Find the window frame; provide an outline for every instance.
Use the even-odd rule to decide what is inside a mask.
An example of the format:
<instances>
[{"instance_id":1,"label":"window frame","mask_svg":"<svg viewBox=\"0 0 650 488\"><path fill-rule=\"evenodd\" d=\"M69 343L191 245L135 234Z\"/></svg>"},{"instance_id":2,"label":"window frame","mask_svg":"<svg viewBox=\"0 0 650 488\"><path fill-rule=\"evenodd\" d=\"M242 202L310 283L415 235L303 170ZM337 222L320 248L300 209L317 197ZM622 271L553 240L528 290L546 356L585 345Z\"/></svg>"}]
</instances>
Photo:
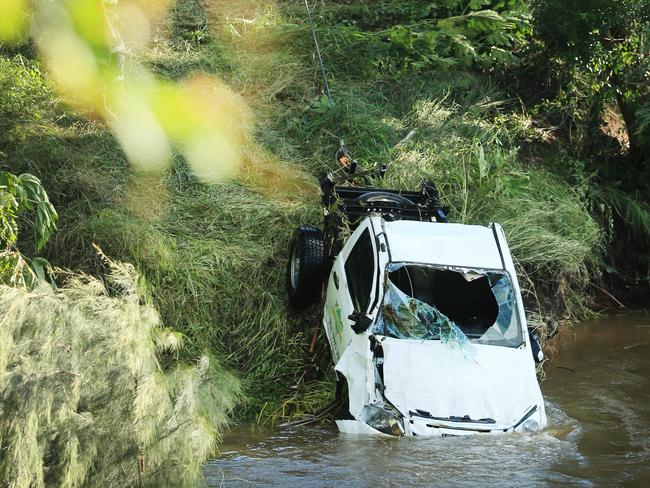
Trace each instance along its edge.
<instances>
[{"instance_id":1,"label":"window frame","mask_svg":"<svg viewBox=\"0 0 650 488\"><path fill-rule=\"evenodd\" d=\"M379 265L378 258L375 247L373 227L369 224L364 226L354 241L350 242L351 246L344 259L343 268L347 285L347 290L354 310L361 313L368 314L377 306L378 302L376 290L377 290L379 275ZM363 310L359 310L358 304L361 303L356 295L358 287L353 285L357 280L358 276L353 276L353 271L349 268L348 263L353 262L359 259L355 252L367 237L368 248L365 250L369 252L367 258L372 267L372 273L368 273L369 275L367 286L367 296L363 298L365 306Z\"/></svg>"},{"instance_id":2,"label":"window frame","mask_svg":"<svg viewBox=\"0 0 650 488\"><path fill-rule=\"evenodd\" d=\"M515 349L523 347L527 348L529 347L526 315L521 313L522 300L521 293L516 285L518 283L513 278L513 274L509 269L486 268L467 267L463 266L405 261L391 261L386 264L384 271L387 280L391 271L390 267L399 265L428 267L440 270L446 270L458 272L473 271L483 274L492 273L506 276L513 291L513 315L516 319L518 331L521 333L522 344L504 345L497 345L478 342L474 339L469 340L475 345L491 346L496 347L505 347ZM379 303L380 307L384 302L385 294L382 294Z\"/></svg>"}]
</instances>

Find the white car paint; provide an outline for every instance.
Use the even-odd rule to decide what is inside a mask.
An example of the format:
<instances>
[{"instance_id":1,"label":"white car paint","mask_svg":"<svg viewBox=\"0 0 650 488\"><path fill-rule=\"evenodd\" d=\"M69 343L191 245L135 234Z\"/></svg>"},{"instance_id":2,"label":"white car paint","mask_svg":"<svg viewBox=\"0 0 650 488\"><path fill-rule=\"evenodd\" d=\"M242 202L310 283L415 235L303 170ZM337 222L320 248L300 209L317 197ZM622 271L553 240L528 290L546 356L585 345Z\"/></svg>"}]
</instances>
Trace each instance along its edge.
<instances>
[{"instance_id":1,"label":"white car paint","mask_svg":"<svg viewBox=\"0 0 650 488\"><path fill-rule=\"evenodd\" d=\"M346 243L334 262L326 290L326 298L324 310L324 323L326 332L335 362L340 360L343 352L348 346L356 335L351 327L352 323L347 317L353 312L353 305L349 294L344 292L348 287L344 265L352 249L363 232L368 229L373 236L382 233L382 220L375 218L367 218L358 226L348 239ZM378 301L377 294L383 287L382 272L388 262L388 253L377 251L377 239L373 239L372 246L376 261L373 277L373 282L379 282L371 297L371 301ZM378 304L368 313L374 318L379 308ZM386 245L385 236L380 236L378 240Z\"/></svg>"},{"instance_id":2,"label":"white car paint","mask_svg":"<svg viewBox=\"0 0 650 488\"><path fill-rule=\"evenodd\" d=\"M547 423L542 394L537 381L518 280L502 228L496 223L487 227L470 225L405 221L386 222L380 216L372 216L365 219L352 234L335 260L327 285L323 323L331 348L337 373L347 381L351 419L337 421L338 428L344 433L385 435L364 422L363 413L367 405L392 406L401 417L402 435L465 435L480 432L495 432L542 429ZM367 228L373 237L372 247L375 264L373 272L373 289L367 316L374 321L379 310L387 265L391 262L417 263L448 267L460 267L481 270L498 270L509 275L516 302L516 311L524 340L520 347L507 347L472 343L469 351L454 349L453 345L436 340L411 340L372 335L371 328L357 335L352 329L353 322L347 317L354 311L345 276L345 262L358 239ZM382 344L384 392L376 388L375 356L370 346L372 340Z\"/></svg>"},{"instance_id":3,"label":"white car paint","mask_svg":"<svg viewBox=\"0 0 650 488\"><path fill-rule=\"evenodd\" d=\"M384 223L391 254L391 261L398 262L422 263L453 266L461 266L469 268L480 268L501 269L503 266L498 248L495 244L494 233L491 228L482 226L447 223L443 224L402 220Z\"/></svg>"},{"instance_id":4,"label":"white car paint","mask_svg":"<svg viewBox=\"0 0 650 488\"><path fill-rule=\"evenodd\" d=\"M436 435L441 427L458 435L458 430L469 431L507 431L517 424L531 408L537 406L536 415L532 416L540 426L546 424L542 395L536 380L534 362L529 350L488 345L474 344L471 353L450 347L438 341L426 341L402 340L385 337L381 339L385 357L384 364L385 396L405 417L413 420L410 430L421 435ZM494 423L454 422L441 419L465 415L474 420L493 419ZM430 413L436 420L417 415L418 411Z\"/></svg>"}]
</instances>

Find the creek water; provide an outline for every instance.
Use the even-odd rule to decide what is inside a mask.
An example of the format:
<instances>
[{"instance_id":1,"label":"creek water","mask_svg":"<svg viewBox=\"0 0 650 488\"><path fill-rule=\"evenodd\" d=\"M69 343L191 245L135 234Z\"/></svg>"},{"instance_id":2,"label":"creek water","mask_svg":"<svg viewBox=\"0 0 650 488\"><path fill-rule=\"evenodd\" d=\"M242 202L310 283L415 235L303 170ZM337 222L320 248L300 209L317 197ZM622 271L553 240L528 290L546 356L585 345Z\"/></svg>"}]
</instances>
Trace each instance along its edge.
<instances>
[{"instance_id":1,"label":"creek water","mask_svg":"<svg viewBox=\"0 0 650 488\"><path fill-rule=\"evenodd\" d=\"M479 435L470 437L381 439L340 435L333 424L308 426L286 430L263 430L240 427L233 430L223 439L220 458L207 463L205 471L208 486L261 486L306 487L352 486L359 487L396 486L650 486L650 315L636 314L597 320L568 328L554 338L549 345L551 360L547 362L542 389L546 400L549 425L544 431L532 434Z\"/></svg>"}]
</instances>

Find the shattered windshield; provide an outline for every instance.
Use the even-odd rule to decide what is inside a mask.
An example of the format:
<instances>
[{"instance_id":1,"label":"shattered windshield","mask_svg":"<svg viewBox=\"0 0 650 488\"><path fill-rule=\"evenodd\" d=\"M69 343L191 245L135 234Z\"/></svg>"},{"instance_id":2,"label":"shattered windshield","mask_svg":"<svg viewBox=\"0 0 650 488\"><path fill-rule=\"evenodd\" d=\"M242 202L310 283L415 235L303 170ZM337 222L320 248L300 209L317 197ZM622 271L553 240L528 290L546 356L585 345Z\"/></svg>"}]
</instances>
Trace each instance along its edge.
<instances>
[{"instance_id":1,"label":"shattered windshield","mask_svg":"<svg viewBox=\"0 0 650 488\"><path fill-rule=\"evenodd\" d=\"M516 309L515 296L509 276L505 272L462 269L457 267L453 269L430 266L395 263L389 265L385 282L383 300L373 333L406 339L437 340L452 342L461 346L469 342L510 347L518 347L524 341Z\"/></svg>"}]
</instances>

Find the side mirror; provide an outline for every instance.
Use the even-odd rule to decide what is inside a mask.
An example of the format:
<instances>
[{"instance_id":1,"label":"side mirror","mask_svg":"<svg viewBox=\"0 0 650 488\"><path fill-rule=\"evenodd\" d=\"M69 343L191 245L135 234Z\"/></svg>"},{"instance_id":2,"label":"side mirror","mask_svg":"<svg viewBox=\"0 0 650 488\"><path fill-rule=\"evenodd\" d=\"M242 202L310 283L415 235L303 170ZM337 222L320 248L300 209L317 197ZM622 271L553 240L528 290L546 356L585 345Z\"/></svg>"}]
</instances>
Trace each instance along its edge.
<instances>
[{"instance_id":1,"label":"side mirror","mask_svg":"<svg viewBox=\"0 0 650 488\"><path fill-rule=\"evenodd\" d=\"M535 332L529 330L529 336L531 347L532 354L534 359L536 363L541 363L544 358L544 353L543 353L539 339L539 335Z\"/></svg>"},{"instance_id":2,"label":"side mirror","mask_svg":"<svg viewBox=\"0 0 650 488\"><path fill-rule=\"evenodd\" d=\"M347 317L353 322L352 327L353 331L358 334L365 332L369 328L372 323L372 319L365 314L355 311Z\"/></svg>"}]
</instances>

